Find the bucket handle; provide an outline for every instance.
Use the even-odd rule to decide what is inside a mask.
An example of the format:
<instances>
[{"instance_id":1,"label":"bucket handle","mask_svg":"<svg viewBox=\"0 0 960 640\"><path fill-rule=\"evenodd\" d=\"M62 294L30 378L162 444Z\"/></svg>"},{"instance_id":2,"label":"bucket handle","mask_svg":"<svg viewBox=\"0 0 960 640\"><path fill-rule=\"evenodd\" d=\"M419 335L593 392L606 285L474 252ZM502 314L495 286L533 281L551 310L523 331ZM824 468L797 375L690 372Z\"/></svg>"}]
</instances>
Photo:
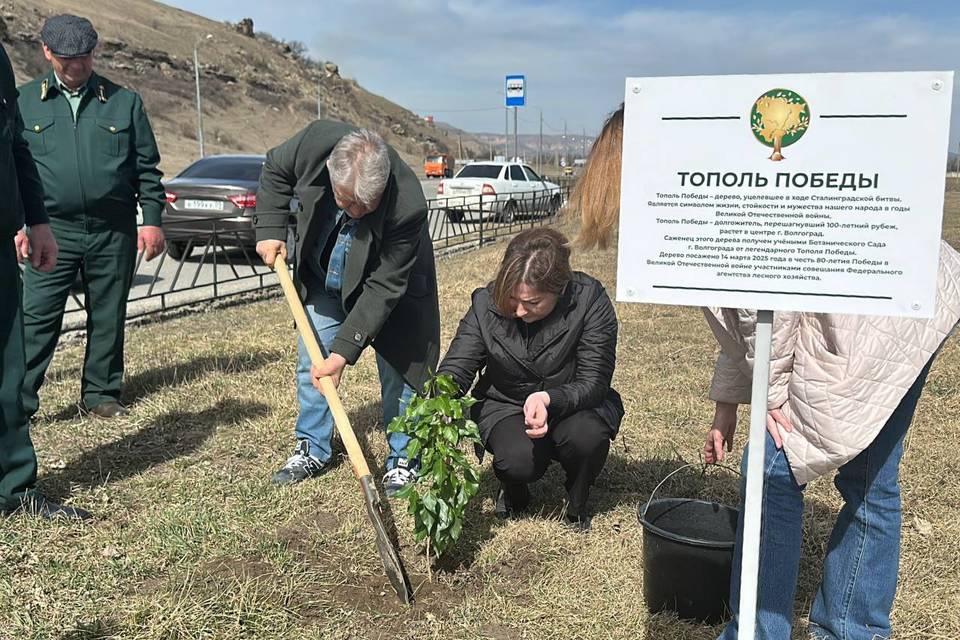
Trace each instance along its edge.
<instances>
[{"instance_id":1,"label":"bucket handle","mask_svg":"<svg viewBox=\"0 0 960 640\"><path fill-rule=\"evenodd\" d=\"M650 505L654 497L661 487L673 476L679 472L692 467L702 467L702 475L705 475L708 467L719 467L732 472L739 476L741 475L740 471L730 466L718 463L706 463L702 462L688 463L683 465L672 471L661 480L651 493L645 506L641 514L641 518L645 519Z\"/></svg>"}]
</instances>

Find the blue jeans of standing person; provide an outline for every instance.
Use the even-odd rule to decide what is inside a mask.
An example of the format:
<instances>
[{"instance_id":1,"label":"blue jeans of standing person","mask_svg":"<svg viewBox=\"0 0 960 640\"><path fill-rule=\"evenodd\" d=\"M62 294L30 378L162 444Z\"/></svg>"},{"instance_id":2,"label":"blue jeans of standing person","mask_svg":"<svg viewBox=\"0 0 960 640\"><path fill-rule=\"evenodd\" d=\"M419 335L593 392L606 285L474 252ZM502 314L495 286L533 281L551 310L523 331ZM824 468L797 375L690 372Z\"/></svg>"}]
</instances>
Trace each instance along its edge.
<instances>
[{"instance_id":1,"label":"blue jeans of standing person","mask_svg":"<svg viewBox=\"0 0 960 640\"><path fill-rule=\"evenodd\" d=\"M322 393L312 386L311 361L301 338L298 343L297 393L300 410L296 425L296 438L308 440L311 455L323 461L329 460L332 454L331 443L334 426L332 414ZM339 296L332 294L320 285L308 293L305 308L325 353L329 353L333 340L346 316ZM380 380L384 427L404 411L414 391L394 368L378 354L377 363ZM394 468L399 460L405 459L405 452L409 437L401 433L389 433L388 437L389 453L386 466L388 470Z\"/></svg>"},{"instance_id":2,"label":"blue jeans of standing person","mask_svg":"<svg viewBox=\"0 0 960 640\"><path fill-rule=\"evenodd\" d=\"M890 615L898 579L901 524L901 509L898 473L903 450L903 440L911 421L933 358L931 358L873 442L855 458L839 468L834 482L844 501L830 537L823 565L823 578L810 613L810 632L819 640L884 640L890 637ZM783 450L777 448L768 432L766 437L757 610L756 638L766 640L790 640L801 547L804 486L797 485ZM731 608L736 615L739 603L743 524L743 512L741 508L731 579ZM735 614L720 636L720 640L735 640L738 635L738 622ZM743 456L741 496L745 491L748 452Z\"/></svg>"}]
</instances>

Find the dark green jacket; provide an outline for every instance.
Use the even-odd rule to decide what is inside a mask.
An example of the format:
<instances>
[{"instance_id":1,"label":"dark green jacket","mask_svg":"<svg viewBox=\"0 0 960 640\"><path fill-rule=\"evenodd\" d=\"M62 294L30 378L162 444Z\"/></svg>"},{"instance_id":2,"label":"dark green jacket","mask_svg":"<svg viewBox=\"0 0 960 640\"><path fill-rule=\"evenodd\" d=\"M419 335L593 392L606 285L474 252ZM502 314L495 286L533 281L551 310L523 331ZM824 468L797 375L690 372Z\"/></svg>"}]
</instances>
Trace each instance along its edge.
<instances>
[{"instance_id":1,"label":"dark green jacket","mask_svg":"<svg viewBox=\"0 0 960 640\"><path fill-rule=\"evenodd\" d=\"M11 64L4 49L0 44L0 241L8 241L25 223L29 225L46 223L48 219L43 200L43 188L27 144L22 135L23 126L17 100L18 94Z\"/></svg>"},{"instance_id":2,"label":"dark green jacket","mask_svg":"<svg viewBox=\"0 0 960 640\"><path fill-rule=\"evenodd\" d=\"M353 365L369 343L417 390L436 367L439 353L439 314L435 265L427 221L427 207L418 178L391 148L391 174L377 210L361 218L344 269L342 296L346 318L331 348ZM331 121L316 121L286 142L268 152L260 180L255 219L257 240L286 240L291 198L296 197L300 203L296 218L295 276L302 297L307 293L300 276L310 269L304 261L314 247L325 245L337 210L325 161L338 141L355 127Z\"/></svg>"},{"instance_id":3,"label":"dark green jacket","mask_svg":"<svg viewBox=\"0 0 960 640\"><path fill-rule=\"evenodd\" d=\"M95 74L91 77L79 107L75 124L69 102L59 89L53 70L21 87L19 103L24 122L23 135L28 142L44 186L46 207L54 222L83 225L89 228L125 226L136 216L138 202L142 207L144 225L160 226L165 197L158 166L160 159L156 141L139 95Z\"/></svg>"}]
</instances>

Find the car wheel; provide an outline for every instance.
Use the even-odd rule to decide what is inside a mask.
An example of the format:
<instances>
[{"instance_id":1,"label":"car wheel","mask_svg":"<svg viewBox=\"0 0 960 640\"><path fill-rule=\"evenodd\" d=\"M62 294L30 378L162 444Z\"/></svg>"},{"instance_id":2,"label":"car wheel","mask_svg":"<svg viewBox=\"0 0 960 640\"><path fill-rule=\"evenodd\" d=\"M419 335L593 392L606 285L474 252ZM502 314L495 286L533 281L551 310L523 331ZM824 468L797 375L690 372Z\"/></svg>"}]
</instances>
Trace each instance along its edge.
<instances>
[{"instance_id":1,"label":"car wheel","mask_svg":"<svg viewBox=\"0 0 960 640\"><path fill-rule=\"evenodd\" d=\"M176 242L168 241L166 244L166 251L168 256L173 259L180 261L182 261L189 257L187 250L188 242ZM190 251L192 254L192 246Z\"/></svg>"},{"instance_id":2,"label":"car wheel","mask_svg":"<svg viewBox=\"0 0 960 640\"><path fill-rule=\"evenodd\" d=\"M513 200L509 200L505 204L501 212L497 217L497 221L508 224L513 223L516 216L518 207L517 202Z\"/></svg>"},{"instance_id":3,"label":"car wheel","mask_svg":"<svg viewBox=\"0 0 960 640\"><path fill-rule=\"evenodd\" d=\"M449 222L454 223L459 223L463 221L464 217L464 212L455 210L446 210L446 216Z\"/></svg>"}]
</instances>

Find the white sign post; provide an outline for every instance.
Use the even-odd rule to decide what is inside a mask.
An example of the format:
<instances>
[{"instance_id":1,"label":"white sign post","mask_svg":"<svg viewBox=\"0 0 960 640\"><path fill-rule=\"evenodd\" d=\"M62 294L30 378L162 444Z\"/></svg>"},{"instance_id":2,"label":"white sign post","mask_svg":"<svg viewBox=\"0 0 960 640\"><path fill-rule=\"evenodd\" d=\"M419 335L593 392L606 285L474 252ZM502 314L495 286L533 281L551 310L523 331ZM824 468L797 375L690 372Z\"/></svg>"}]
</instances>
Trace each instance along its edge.
<instances>
[{"instance_id":1,"label":"white sign post","mask_svg":"<svg viewBox=\"0 0 960 640\"><path fill-rule=\"evenodd\" d=\"M505 104L507 108L512 107L514 115L514 160L519 160L518 135L518 108L525 106L525 75L507 75L505 78Z\"/></svg>"},{"instance_id":2,"label":"white sign post","mask_svg":"<svg viewBox=\"0 0 960 640\"><path fill-rule=\"evenodd\" d=\"M754 638L755 624L772 310L929 317L934 314L953 72L921 72L648 78L631 78L626 81L617 298L621 301L759 309L755 353L739 611L739 638Z\"/></svg>"}]
</instances>

